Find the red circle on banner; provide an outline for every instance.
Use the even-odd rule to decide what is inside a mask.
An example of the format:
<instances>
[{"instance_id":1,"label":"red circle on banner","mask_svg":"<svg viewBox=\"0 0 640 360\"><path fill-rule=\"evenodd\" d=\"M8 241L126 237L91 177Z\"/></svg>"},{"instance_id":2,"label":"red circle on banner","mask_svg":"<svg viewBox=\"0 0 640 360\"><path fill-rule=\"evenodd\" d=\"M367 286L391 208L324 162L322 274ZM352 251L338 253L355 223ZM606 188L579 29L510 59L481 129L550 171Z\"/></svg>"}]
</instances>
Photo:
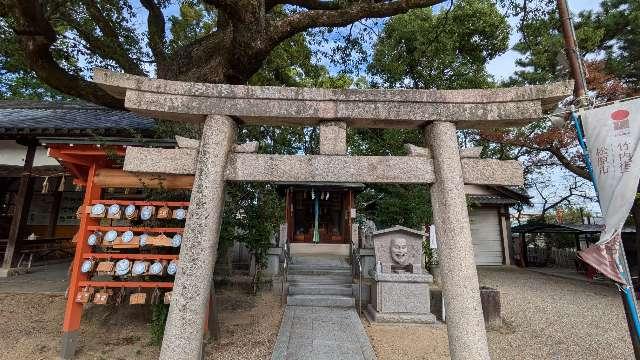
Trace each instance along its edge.
<instances>
[{"instance_id":1,"label":"red circle on banner","mask_svg":"<svg viewBox=\"0 0 640 360\"><path fill-rule=\"evenodd\" d=\"M613 112L612 112L610 116L615 121L621 121L627 119L630 114L629 111L625 110L618 110Z\"/></svg>"}]
</instances>

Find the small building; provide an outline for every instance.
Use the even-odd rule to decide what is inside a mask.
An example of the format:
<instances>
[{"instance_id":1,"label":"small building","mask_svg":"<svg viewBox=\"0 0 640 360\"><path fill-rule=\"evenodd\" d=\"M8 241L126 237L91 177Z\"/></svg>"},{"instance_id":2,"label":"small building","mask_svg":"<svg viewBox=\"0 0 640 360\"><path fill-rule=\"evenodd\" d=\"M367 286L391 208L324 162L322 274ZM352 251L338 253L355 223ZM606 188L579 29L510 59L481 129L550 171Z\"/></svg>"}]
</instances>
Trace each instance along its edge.
<instances>
[{"instance_id":1,"label":"small building","mask_svg":"<svg viewBox=\"0 0 640 360\"><path fill-rule=\"evenodd\" d=\"M512 265L512 257L510 219L509 208L519 203L528 204L530 197L524 192L515 187L465 185L469 207L469 215L472 239L474 247L474 256L476 265Z\"/></svg>"},{"instance_id":2,"label":"small building","mask_svg":"<svg viewBox=\"0 0 640 360\"><path fill-rule=\"evenodd\" d=\"M78 224L75 213L83 198L83 191L72 182L75 176L73 163L65 168L55 159L48 157L46 146L51 143L80 144L90 142L94 144L106 144L114 141L114 137L130 138L121 140L128 143L134 138L150 134L155 124L154 120L133 113L115 110L83 102L54 101L0 100L0 258L3 262L1 275L6 275L10 267L15 266L21 250L28 246L62 248L75 234Z\"/></svg>"},{"instance_id":3,"label":"small building","mask_svg":"<svg viewBox=\"0 0 640 360\"><path fill-rule=\"evenodd\" d=\"M549 239L562 237L567 238L573 243L569 248L575 253L585 249L596 243L600 238L600 234L604 229L604 224L574 224L564 223L560 224L538 223L528 223L512 227L511 231L513 235L513 246L516 251L516 264L523 267L534 266L542 266L546 265L537 260L541 257L535 254L531 249L534 246L531 244L539 239L544 242ZM638 261L636 242L635 238L636 234L635 228L631 227L623 227L621 236L629 266L636 269ZM585 271L587 266L579 260L573 264L578 271ZM543 246L545 244L536 244Z\"/></svg>"},{"instance_id":4,"label":"small building","mask_svg":"<svg viewBox=\"0 0 640 360\"><path fill-rule=\"evenodd\" d=\"M364 188L364 184L336 184L282 184L286 201L286 220L289 242L296 243L350 244L351 240L352 210L355 206L354 197L356 192ZM317 221L317 232L315 225Z\"/></svg>"}]
</instances>

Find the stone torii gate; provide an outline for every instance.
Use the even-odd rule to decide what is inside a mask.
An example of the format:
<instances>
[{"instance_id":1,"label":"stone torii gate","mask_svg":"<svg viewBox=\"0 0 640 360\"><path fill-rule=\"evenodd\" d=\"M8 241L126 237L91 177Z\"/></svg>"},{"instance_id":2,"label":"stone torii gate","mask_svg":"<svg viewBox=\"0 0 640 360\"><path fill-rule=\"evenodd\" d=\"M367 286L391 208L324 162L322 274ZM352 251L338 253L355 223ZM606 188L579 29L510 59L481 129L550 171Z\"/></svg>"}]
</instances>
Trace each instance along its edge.
<instances>
[{"instance_id":1,"label":"stone torii gate","mask_svg":"<svg viewBox=\"0 0 640 360\"><path fill-rule=\"evenodd\" d=\"M521 185L523 181L522 167L518 162L461 157L455 129L519 126L539 119L572 91L572 82L562 82L549 85L480 90L337 90L202 84L153 79L95 69L93 80L114 96L124 99L127 108L138 113L169 120L195 122L203 125L199 148L157 149L128 147L124 167L125 171L151 173L195 174L183 245L180 251L180 268L177 272L160 359L198 359L201 355L206 310L216 256L225 181L297 182L323 182L431 184L431 195L439 247L451 359L489 359L464 188L464 184L501 185ZM234 151L237 124L320 126L320 155L267 155ZM393 128L424 128L426 143L430 151L418 156L349 156L346 152L346 127Z\"/></svg>"}]
</instances>

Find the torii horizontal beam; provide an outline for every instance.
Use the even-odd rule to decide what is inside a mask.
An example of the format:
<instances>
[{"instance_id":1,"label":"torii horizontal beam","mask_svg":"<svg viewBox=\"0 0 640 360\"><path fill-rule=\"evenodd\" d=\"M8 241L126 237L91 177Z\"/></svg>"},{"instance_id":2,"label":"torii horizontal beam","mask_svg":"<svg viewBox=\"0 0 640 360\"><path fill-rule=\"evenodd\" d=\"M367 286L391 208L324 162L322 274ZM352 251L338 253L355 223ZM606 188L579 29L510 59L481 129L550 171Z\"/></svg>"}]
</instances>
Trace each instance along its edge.
<instances>
[{"instance_id":1,"label":"torii horizontal beam","mask_svg":"<svg viewBox=\"0 0 640 360\"><path fill-rule=\"evenodd\" d=\"M307 183L344 182L414 184L430 184L435 182L433 159L425 157L393 156L350 156L328 155L274 155L243 153L231 153L226 165L225 176L226 181L276 182L302 182ZM128 147L123 170L136 173L155 173L189 175L195 173L197 164L197 149L168 149ZM508 185L519 186L523 184L523 170L519 161L502 161L493 159L461 158L464 183L484 185Z\"/></svg>"},{"instance_id":2,"label":"torii horizontal beam","mask_svg":"<svg viewBox=\"0 0 640 360\"><path fill-rule=\"evenodd\" d=\"M521 126L540 119L544 112L554 108L559 101L571 94L573 87L572 80L543 85L505 88L460 90L387 90L375 89L369 90L349 89L345 90L304 88L262 87L235 85L195 83L154 79L100 69L94 69L94 81L111 94L125 100L125 107L138 113L169 120L202 122L210 114L231 116L248 124L313 126L324 120L343 120L351 127L388 128L417 128L433 121L453 121L458 128L475 128Z\"/></svg>"}]
</instances>

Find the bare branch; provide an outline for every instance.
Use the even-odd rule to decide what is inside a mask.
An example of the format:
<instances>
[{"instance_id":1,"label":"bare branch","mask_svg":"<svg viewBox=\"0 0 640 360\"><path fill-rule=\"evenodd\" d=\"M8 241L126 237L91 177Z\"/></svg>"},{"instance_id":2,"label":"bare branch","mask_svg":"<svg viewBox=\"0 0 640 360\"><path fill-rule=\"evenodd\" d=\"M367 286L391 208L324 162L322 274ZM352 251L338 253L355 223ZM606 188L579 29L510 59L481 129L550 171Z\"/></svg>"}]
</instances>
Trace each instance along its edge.
<instances>
[{"instance_id":1,"label":"bare branch","mask_svg":"<svg viewBox=\"0 0 640 360\"><path fill-rule=\"evenodd\" d=\"M272 42L279 42L296 34L316 27L335 27L344 26L362 19L369 18L383 18L407 12L412 9L433 6L446 0L394 0L396 1L378 2L365 1L354 3L344 8L335 10L311 10L298 13L289 16L281 20L273 22L271 34Z\"/></svg>"},{"instance_id":2,"label":"bare branch","mask_svg":"<svg viewBox=\"0 0 640 360\"><path fill-rule=\"evenodd\" d=\"M126 72L137 75L144 76L146 75L137 62L129 56L128 52L122 47L117 38L111 38L98 36L92 31L87 29L75 19L71 16L60 15L65 22L75 30L82 40L84 40L84 45L97 55L104 59L108 59L112 60ZM105 41L105 39L109 39L111 41Z\"/></svg>"},{"instance_id":3,"label":"bare branch","mask_svg":"<svg viewBox=\"0 0 640 360\"><path fill-rule=\"evenodd\" d=\"M125 72L142 76L146 75L138 63L134 59L130 57L128 51L120 40L120 36L109 19L105 18L104 13L98 6L95 1L84 0L83 2L88 14L94 21L102 33L103 37L95 36L92 31L86 31L76 24L75 28L85 40L89 44L94 48L99 51L100 56L106 59L113 59L118 65L122 67ZM71 20L69 16L67 20ZM108 39L106 42L104 39Z\"/></svg>"}]
</instances>

